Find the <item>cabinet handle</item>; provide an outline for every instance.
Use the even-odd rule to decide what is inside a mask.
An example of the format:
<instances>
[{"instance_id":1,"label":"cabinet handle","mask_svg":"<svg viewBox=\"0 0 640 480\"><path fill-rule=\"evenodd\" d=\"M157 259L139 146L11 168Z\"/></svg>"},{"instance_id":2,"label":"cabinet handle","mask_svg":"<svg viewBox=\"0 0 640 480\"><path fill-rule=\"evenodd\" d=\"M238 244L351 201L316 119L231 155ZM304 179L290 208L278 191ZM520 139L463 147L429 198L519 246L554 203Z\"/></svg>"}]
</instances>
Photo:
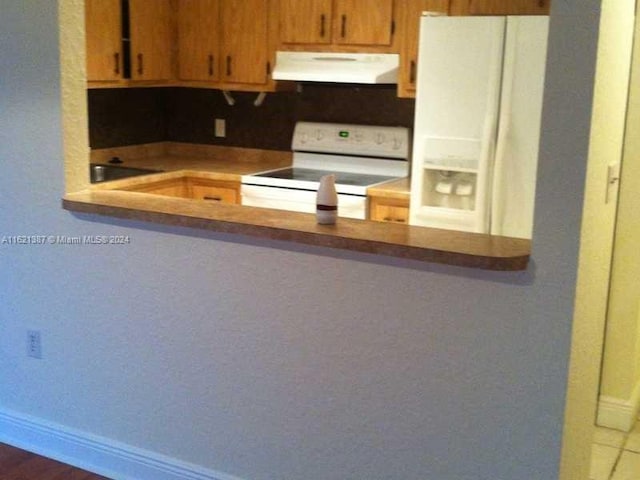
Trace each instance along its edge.
<instances>
[{"instance_id":1,"label":"cabinet handle","mask_svg":"<svg viewBox=\"0 0 640 480\"><path fill-rule=\"evenodd\" d=\"M214 74L214 57L213 55L209 55L208 58L208 72L209 76L213 76Z\"/></svg>"},{"instance_id":2,"label":"cabinet handle","mask_svg":"<svg viewBox=\"0 0 640 480\"><path fill-rule=\"evenodd\" d=\"M341 37L344 38L346 37L346 25L347 17L344 13L341 17Z\"/></svg>"},{"instance_id":3,"label":"cabinet handle","mask_svg":"<svg viewBox=\"0 0 640 480\"><path fill-rule=\"evenodd\" d=\"M386 217L385 218L384 216L383 221L387 222L400 223L406 223L406 219L402 218Z\"/></svg>"},{"instance_id":4,"label":"cabinet handle","mask_svg":"<svg viewBox=\"0 0 640 480\"><path fill-rule=\"evenodd\" d=\"M205 196L204 195L203 200L212 201L218 201L218 202L222 201L222 197L218 196Z\"/></svg>"},{"instance_id":5,"label":"cabinet handle","mask_svg":"<svg viewBox=\"0 0 640 480\"><path fill-rule=\"evenodd\" d=\"M231 56L228 55L226 58L226 74L227 76L231 76L231 60L232 62Z\"/></svg>"},{"instance_id":6,"label":"cabinet handle","mask_svg":"<svg viewBox=\"0 0 640 480\"><path fill-rule=\"evenodd\" d=\"M321 14L320 21L320 37L323 38L325 37L325 28L326 18L325 14Z\"/></svg>"},{"instance_id":7,"label":"cabinet handle","mask_svg":"<svg viewBox=\"0 0 640 480\"><path fill-rule=\"evenodd\" d=\"M115 54L114 52L114 63L115 67L114 70L115 75L119 75L120 73L120 55L117 51Z\"/></svg>"},{"instance_id":8,"label":"cabinet handle","mask_svg":"<svg viewBox=\"0 0 640 480\"><path fill-rule=\"evenodd\" d=\"M411 59L410 64L410 76L409 80L410 84L415 84L416 82L416 61Z\"/></svg>"},{"instance_id":9,"label":"cabinet handle","mask_svg":"<svg viewBox=\"0 0 640 480\"><path fill-rule=\"evenodd\" d=\"M137 72L139 75L143 75L144 71L143 58L143 54L141 53L137 54L138 66Z\"/></svg>"}]
</instances>

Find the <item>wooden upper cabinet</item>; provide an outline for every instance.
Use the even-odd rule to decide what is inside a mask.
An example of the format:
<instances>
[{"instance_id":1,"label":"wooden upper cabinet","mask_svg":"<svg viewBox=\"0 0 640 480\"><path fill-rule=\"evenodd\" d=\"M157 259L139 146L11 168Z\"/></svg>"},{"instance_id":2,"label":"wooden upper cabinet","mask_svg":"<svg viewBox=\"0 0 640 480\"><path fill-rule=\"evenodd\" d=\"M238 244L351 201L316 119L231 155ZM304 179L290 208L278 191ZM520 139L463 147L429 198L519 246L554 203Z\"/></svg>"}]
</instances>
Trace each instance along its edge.
<instances>
[{"instance_id":1,"label":"wooden upper cabinet","mask_svg":"<svg viewBox=\"0 0 640 480\"><path fill-rule=\"evenodd\" d=\"M116 81L122 79L123 74L121 9L120 0L85 0L85 14L87 61L87 81Z\"/></svg>"},{"instance_id":2,"label":"wooden upper cabinet","mask_svg":"<svg viewBox=\"0 0 640 480\"><path fill-rule=\"evenodd\" d=\"M548 15L549 13L551 0L451 0L450 15Z\"/></svg>"},{"instance_id":3,"label":"wooden upper cabinet","mask_svg":"<svg viewBox=\"0 0 640 480\"><path fill-rule=\"evenodd\" d=\"M210 81L217 82L219 78L220 64L219 24L220 18L220 0L178 0L177 9L178 51L178 78L182 80L201 81Z\"/></svg>"},{"instance_id":4,"label":"wooden upper cabinet","mask_svg":"<svg viewBox=\"0 0 640 480\"><path fill-rule=\"evenodd\" d=\"M394 0L280 0L279 15L279 40L282 45L323 45L365 47L381 47L393 45Z\"/></svg>"},{"instance_id":5,"label":"wooden upper cabinet","mask_svg":"<svg viewBox=\"0 0 640 480\"><path fill-rule=\"evenodd\" d=\"M154 81L171 79L171 23L172 11L169 0L129 0L129 13L131 56L131 80L147 80Z\"/></svg>"},{"instance_id":6,"label":"wooden upper cabinet","mask_svg":"<svg viewBox=\"0 0 640 480\"><path fill-rule=\"evenodd\" d=\"M280 0L280 9L279 13L280 29L280 42L290 44L327 44L331 42L332 8L332 0Z\"/></svg>"},{"instance_id":7,"label":"wooden upper cabinet","mask_svg":"<svg viewBox=\"0 0 640 480\"><path fill-rule=\"evenodd\" d=\"M415 96L417 71L419 32L419 27L421 14L426 11L437 12L444 14L448 14L449 4L449 0L408 0L402 4L402 11L400 15L403 40L402 45L401 64L398 89L399 96L404 97L411 97Z\"/></svg>"},{"instance_id":8,"label":"wooden upper cabinet","mask_svg":"<svg viewBox=\"0 0 640 480\"><path fill-rule=\"evenodd\" d=\"M393 29L393 0L336 0L335 5L334 23L333 30L335 43L343 45L390 45L392 41Z\"/></svg>"},{"instance_id":9,"label":"wooden upper cabinet","mask_svg":"<svg viewBox=\"0 0 640 480\"><path fill-rule=\"evenodd\" d=\"M221 4L220 18L221 46L221 82L226 83L265 84L268 80L269 46L268 28L269 10L269 0L223 0Z\"/></svg>"}]
</instances>

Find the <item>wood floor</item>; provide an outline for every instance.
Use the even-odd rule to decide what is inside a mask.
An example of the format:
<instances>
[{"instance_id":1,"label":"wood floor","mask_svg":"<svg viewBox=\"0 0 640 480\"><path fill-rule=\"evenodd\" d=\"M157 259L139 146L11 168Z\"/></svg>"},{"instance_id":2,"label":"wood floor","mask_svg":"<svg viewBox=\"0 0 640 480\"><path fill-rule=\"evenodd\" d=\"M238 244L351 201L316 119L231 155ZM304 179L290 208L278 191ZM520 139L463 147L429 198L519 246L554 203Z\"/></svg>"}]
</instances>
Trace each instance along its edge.
<instances>
[{"instance_id":1,"label":"wood floor","mask_svg":"<svg viewBox=\"0 0 640 480\"><path fill-rule=\"evenodd\" d=\"M0 480L110 480L104 477L60 463L8 445L0 444Z\"/></svg>"}]
</instances>

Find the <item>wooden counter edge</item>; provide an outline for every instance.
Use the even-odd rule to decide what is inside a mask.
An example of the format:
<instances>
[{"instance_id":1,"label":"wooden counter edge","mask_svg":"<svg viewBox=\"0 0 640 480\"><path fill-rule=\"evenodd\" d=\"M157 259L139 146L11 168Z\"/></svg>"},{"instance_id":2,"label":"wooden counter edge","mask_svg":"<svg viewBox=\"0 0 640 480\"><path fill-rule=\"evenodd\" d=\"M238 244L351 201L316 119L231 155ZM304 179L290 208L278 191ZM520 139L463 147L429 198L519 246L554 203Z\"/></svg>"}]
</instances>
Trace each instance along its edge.
<instances>
[{"instance_id":1,"label":"wooden counter edge","mask_svg":"<svg viewBox=\"0 0 640 480\"><path fill-rule=\"evenodd\" d=\"M329 226L317 225L314 215L287 211L285 216L282 211L234 205L211 204L194 200L131 192L103 191L89 190L65 195L61 206L68 211L162 224L257 237L428 262L497 271L526 271L530 255L530 241L512 238L381 223L341 218L337 225Z\"/></svg>"}]
</instances>

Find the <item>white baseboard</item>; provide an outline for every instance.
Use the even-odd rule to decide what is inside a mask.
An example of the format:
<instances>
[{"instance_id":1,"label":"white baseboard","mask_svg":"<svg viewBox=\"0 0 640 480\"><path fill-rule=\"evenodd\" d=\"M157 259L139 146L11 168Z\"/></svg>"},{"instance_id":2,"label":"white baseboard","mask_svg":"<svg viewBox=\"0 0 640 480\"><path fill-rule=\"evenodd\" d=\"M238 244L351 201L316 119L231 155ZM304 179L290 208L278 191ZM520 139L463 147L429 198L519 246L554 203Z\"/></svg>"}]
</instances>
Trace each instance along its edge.
<instances>
[{"instance_id":1,"label":"white baseboard","mask_svg":"<svg viewBox=\"0 0 640 480\"><path fill-rule=\"evenodd\" d=\"M640 383L638 383L630 400L625 400L614 397L601 395L598 402L597 421L597 425L627 432L631 431L637 420L640 409Z\"/></svg>"},{"instance_id":2,"label":"white baseboard","mask_svg":"<svg viewBox=\"0 0 640 480\"><path fill-rule=\"evenodd\" d=\"M0 409L0 442L15 446L115 480L243 480L237 477L207 469L163 455L83 432L37 418L11 411Z\"/></svg>"}]
</instances>

